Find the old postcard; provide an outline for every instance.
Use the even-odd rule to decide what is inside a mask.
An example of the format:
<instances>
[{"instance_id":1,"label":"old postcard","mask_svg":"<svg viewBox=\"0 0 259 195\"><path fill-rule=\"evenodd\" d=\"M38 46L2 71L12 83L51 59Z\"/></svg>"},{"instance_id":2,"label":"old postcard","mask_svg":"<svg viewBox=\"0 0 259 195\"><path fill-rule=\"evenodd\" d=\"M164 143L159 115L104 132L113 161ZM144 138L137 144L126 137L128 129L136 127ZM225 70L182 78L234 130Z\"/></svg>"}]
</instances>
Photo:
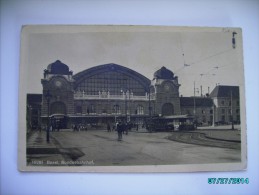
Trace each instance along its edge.
<instances>
[{"instance_id":1,"label":"old postcard","mask_svg":"<svg viewBox=\"0 0 259 195\"><path fill-rule=\"evenodd\" d=\"M20 171L81 172L182 172L205 171L230 171L246 169L247 160L245 94L242 42L242 30L238 28L217 28L150 26L102 26L37 25L23 27L21 33L20 81L19 98L19 131L18 166Z\"/></svg>"}]
</instances>

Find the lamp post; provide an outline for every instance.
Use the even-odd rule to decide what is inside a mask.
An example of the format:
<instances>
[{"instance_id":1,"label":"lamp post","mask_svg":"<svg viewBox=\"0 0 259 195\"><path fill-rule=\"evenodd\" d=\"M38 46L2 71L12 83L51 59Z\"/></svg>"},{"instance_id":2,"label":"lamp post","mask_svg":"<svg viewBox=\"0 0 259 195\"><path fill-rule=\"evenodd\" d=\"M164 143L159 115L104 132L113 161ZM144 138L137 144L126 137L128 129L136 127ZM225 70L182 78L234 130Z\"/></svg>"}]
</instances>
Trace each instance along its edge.
<instances>
[{"instance_id":1,"label":"lamp post","mask_svg":"<svg viewBox=\"0 0 259 195\"><path fill-rule=\"evenodd\" d=\"M52 96L49 91L48 89L47 92L45 95L45 97L47 101L47 107L48 111L47 109L48 123L47 130L46 139L49 144L49 137L50 125L50 121L49 117L50 113L50 100Z\"/></svg>"},{"instance_id":2,"label":"lamp post","mask_svg":"<svg viewBox=\"0 0 259 195\"><path fill-rule=\"evenodd\" d=\"M195 101L196 92L199 93L198 88L196 88L195 84L195 80L194 82L194 99L193 97L194 105L193 111L194 117L194 122L196 127L194 128L197 128L197 124L196 111L196 99Z\"/></svg>"},{"instance_id":3,"label":"lamp post","mask_svg":"<svg viewBox=\"0 0 259 195\"><path fill-rule=\"evenodd\" d=\"M130 120L130 118L128 120L128 98L130 102L130 90L126 89L125 90L121 89L122 95L124 96L125 106L125 122L129 122ZM130 116L130 112L129 115Z\"/></svg>"},{"instance_id":4,"label":"lamp post","mask_svg":"<svg viewBox=\"0 0 259 195\"><path fill-rule=\"evenodd\" d=\"M151 118L151 93L150 95L151 91L149 87L148 96L149 94L148 99L148 103L149 115L150 120Z\"/></svg>"},{"instance_id":5,"label":"lamp post","mask_svg":"<svg viewBox=\"0 0 259 195\"><path fill-rule=\"evenodd\" d=\"M27 119L28 123L27 121L28 125L27 123L28 127L28 128L31 132L32 128L32 106L30 105L27 106L28 111L28 115L29 115Z\"/></svg>"}]
</instances>

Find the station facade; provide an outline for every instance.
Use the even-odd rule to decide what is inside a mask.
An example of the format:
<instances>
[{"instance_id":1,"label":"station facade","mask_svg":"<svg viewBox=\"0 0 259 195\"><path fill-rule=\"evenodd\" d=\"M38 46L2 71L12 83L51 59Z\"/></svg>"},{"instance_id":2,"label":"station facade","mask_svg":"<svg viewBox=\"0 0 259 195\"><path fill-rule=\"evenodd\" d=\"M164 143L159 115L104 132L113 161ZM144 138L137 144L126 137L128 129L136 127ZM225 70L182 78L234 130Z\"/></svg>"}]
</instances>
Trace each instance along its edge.
<instances>
[{"instance_id":1,"label":"station facade","mask_svg":"<svg viewBox=\"0 0 259 195\"><path fill-rule=\"evenodd\" d=\"M58 60L56 62L49 64L45 70L41 80L42 88L42 94L27 94L27 123L42 126L48 124L48 116L52 118L54 122L59 124L61 128L70 128L74 124L87 124L93 126L103 126L113 123L118 120L122 120L130 122L134 124L143 124L148 117L155 116L162 116L193 115L198 122L205 124L211 124L216 121L223 121L229 122L233 119L229 117L230 101L232 101L231 114L235 112L234 117L237 122L239 118L239 88L235 87L225 88L225 91L232 90L233 95L225 97L218 97L223 94L218 93L220 87L214 89L209 97L180 97L178 78L172 71L164 67L161 68L154 73L152 80L149 79L135 71L126 67L113 63L96 66L85 70L74 75L67 65ZM37 110L38 116L36 116L29 113L36 113L35 108ZM223 108L226 113L225 119L223 116ZM223 101L227 103L222 108ZM34 121L31 121L33 117Z\"/></svg>"},{"instance_id":2,"label":"station facade","mask_svg":"<svg viewBox=\"0 0 259 195\"><path fill-rule=\"evenodd\" d=\"M144 76L135 71L117 64L106 64L93 67L73 75L68 66L58 60L48 66L44 72L44 76L41 81L43 89L41 114L42 122L46 123L48 115L58 119L61 123L63 127L69 127L73 124L105 124L114 122L119 119L129 121L136 124L142 124L146 118L152 115L159 115L163 116L172 115L178 115L181 113L180 106L179 89L178 78L169 70L164 67L154 73L154 79L150 80Z\"/></svg>"}]
</instances>

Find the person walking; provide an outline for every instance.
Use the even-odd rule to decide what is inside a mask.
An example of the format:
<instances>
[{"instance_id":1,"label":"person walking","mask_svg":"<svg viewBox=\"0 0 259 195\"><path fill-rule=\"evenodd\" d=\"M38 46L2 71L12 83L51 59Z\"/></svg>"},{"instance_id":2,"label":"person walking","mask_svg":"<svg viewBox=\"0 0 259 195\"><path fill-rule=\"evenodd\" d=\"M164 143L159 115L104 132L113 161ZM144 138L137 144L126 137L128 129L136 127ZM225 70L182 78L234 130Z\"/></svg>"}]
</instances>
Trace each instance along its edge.
<instances>
[{"instance_id":1,"label":"person walking","mask_svg":"<svg viewBox=\"0 0 259 195\"><path fill-rule=\"evenodd\" d=\"M111 128L109 123L107 123L107 131L110 132L111 132Z\"/></svg>"},{"instance_id":2,"label":"person walking","mask_svg":"<svg viewBox=\"0 0 259 195\"><path fill-rule=\"evenodd\" d=\"M128 135L129 127L130 124L128 122L124 124L124 130L126 135Z\"/></svg>"},{"instance_id":3,"label":"person walking","mask_svg":"<svg viewBox=\"0 0 259 195\"><path fill-rule=\"evenodd\" d=\"M120 121L117 125L118 141L122 141L122 138L123 126L121 122Z\"/></svg>"}]
</instances>

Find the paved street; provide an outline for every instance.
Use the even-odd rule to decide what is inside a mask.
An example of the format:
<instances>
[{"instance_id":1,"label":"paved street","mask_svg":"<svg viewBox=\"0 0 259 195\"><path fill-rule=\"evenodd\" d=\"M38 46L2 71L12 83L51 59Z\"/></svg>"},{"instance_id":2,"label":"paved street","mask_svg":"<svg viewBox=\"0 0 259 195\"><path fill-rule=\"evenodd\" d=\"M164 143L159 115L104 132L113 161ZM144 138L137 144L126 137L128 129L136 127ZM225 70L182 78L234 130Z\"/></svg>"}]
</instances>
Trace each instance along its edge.
<instances>
[{"instance_id":1,"label":"paved street","mask_svg":"<svg viewBox=\"0 0 259 195\"><path fill-rule=\"evenodd\" d=\"M155 165L178 164L224 163L229 162L236 162L240 161L241 152L238 146L241 143L230 142L231 146L234 144L235 147L223 146L212 147L207 145L201 145L193 144L182 143L181 140L171 141L174 139L168 139L179 132L172 132L148 133L145 131L137 132L135 131L131 132L127 135L123 134L123 141L117 141L117 133L98 130L94 130L75 132L71 130L64 130L66 131L55 132L51 132L51 143L47 144L45 140L45 132L37 132L30 137L27 144L28 158L28 163L31 164L37 165L37 163L45 165L48 154L50 156L48 165ZM235 137L235 135L239 133L239 131L233 132L231 136L228 131L228 137ZM224 135L224 131L221 130L213 134L220 134ZM209 142L220 142L220 140L209 140ZM69 164L74 161L78 162L78 164ZM192 143L192 138L188 141ZM63 164L59 164L62 160ZM194 136L188 136L191 138ZM42 139L39 141L39 137ZM37 144L35 140L39 142Z\"/></svg>"}]
</instances>

